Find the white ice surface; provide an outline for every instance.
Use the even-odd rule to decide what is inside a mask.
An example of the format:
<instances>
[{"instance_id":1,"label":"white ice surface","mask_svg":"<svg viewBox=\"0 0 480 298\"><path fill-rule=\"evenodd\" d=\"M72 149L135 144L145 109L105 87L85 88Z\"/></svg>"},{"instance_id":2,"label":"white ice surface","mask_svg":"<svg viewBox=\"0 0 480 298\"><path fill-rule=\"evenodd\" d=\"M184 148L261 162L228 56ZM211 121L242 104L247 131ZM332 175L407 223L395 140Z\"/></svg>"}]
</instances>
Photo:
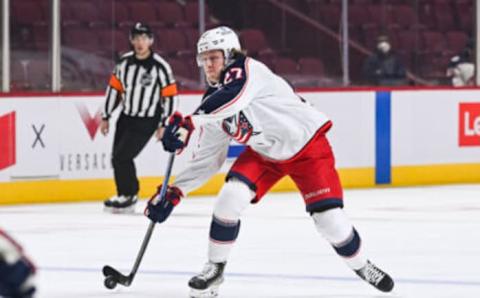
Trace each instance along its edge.
<instances>
[{"instance_id":1,"label":"white ice surface","mask_svg":"<svg viewBox=\"0 0 480 298\"><path fill-rule=\"evenodd\" d=\"M437 187L357 190L345 192L346 211L363 238L363 247L370 259L393 276L396 282L395 295L382 294L356 277L315 230L311 219L305 212L301 197L295 193L267 195L262 202L249 208L243 218L241 232L226 269L226 279L220 290L220 297L331 298L411 297L426 298L453 298L480 297L480 185L474 185ZM20 241L39 268L38 281L40 298L161 297L165 298L188 297L187 281L192 275L200 271L205 261L210 219L214 198L195 198L182 201L166 223L157 226L138 275L130 288L119 287L112 292L104 288L101 269L106 263L126 273L130 270L148 224L147 219L140 214L146 202L140 202L135 215L112 215L103 212L101 203L39 205L4 207L0 208L0 225Z\"/></svg>"}]
</instances>

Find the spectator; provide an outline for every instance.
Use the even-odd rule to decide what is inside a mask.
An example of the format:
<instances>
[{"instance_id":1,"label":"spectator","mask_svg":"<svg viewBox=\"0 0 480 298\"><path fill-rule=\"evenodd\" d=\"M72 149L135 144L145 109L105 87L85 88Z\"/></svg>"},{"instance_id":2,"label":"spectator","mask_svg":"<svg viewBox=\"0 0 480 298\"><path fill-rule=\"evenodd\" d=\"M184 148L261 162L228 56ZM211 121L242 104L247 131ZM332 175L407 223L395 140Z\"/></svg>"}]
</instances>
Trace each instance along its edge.
<instances>
[{"instance_id":1,"label":"spectator","mask_svg":"<svg viewBox=\"0 0 480 298\"><path fill-rule=\"evenodd\" d=\"M475 65L473 62L473 51L474 45L473 40L470 40L462 51L457 55L451 58L450 62L447 69L447 77L451 78L452 84L455 87L470 86L474 85L474 81Z\"/></svg>"},{"instance_id":2,"label":"spectator","mask_svg":"<svg viewBox=\"0 0 480 298\"><path fill-rule=\"evenodd\" d=\"M391 44L387 36L382 35L377 38L377 43L375 52L365 61L363 69L364 76L370 85L401 85L406 83L406 73L405 68L397 56L391 48Z\"/></svg>"}]
</instances>

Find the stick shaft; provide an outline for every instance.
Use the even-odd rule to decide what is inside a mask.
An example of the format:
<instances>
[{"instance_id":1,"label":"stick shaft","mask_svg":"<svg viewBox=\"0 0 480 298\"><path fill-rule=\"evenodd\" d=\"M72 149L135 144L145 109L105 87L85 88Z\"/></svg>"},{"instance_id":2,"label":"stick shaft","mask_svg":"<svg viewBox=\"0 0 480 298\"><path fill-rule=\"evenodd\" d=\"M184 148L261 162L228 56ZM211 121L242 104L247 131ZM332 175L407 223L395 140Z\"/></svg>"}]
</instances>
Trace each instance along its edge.
<instances>
[{"instance_id":1,"label":"stick shaft","mask_svg":"<svg viewBox=\"0 0 480 298\"><path fill-rule=\"evenodd\" d=\"M130 284L132 282L137 272L144 255L147 247L152 235L155 226L155 222L151 221L149 225L146 233L143 239L141 247L138 253L133 267L131 272L129 276L130 280ZM160 193L159 198L164 198L169 182L175 156L175 153L171 153L168 162L164 181L162 185Z\"/></svg>"}]
</instances>

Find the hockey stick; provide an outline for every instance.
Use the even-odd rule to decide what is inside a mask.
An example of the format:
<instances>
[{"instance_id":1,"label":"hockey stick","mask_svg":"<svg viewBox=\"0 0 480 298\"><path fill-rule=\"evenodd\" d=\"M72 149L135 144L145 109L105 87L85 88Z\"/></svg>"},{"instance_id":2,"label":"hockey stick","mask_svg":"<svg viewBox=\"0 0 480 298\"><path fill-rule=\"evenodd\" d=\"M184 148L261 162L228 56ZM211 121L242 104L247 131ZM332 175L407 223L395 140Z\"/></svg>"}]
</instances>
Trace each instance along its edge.
<instances>
[{"instance_id":1,"label":"hockey stick","mask_svg":"<svg viewBox=\"0 0 480 298\"><path fill-rule=\"evenodd\" d=\"M126 287L130 286L137 272L147 247L150 240L155 226L155 222L151 221L149 225L136 258L134 265L129 275L127 276L124 275L117 270L112 267L107 265L103 267L102 273L105 277L104 284L108 289L114 289L118 283ZM175 153L171 153L169 158L164 181L162 185L159 197L160 199L164 197L168 186L174 161Z\"/></svg>"}]
</instances>

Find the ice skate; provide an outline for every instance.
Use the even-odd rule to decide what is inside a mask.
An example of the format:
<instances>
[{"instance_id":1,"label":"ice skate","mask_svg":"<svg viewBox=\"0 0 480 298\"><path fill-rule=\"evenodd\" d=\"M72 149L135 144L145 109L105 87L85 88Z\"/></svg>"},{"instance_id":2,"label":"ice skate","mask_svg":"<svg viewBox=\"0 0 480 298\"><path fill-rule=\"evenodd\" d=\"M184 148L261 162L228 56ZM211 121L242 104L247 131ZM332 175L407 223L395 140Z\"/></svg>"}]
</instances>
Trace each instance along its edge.
<instances>
[{"instance_id":1,"label":"ice skate","mask_svg":"<svg viewBox=\"0 0 480 298\"><path fill-rule=\"evenodd\" d=\"M391 292L394 286L394 282L392 278L388 274L384 272L372 263L367 260L367 264L362 268L358 270L355 270L356 274L379 290L383 292Z\"/></svg>"},{"instance_id":2,"label":"ice skate","mask_svg":"<svg viewBox=\"0 0 480 298\"><path fill-rule=\"evenodd\" d=\"M104 201L104 209L106 212L117 213L133 213L135 210L135 206L138 200L138 198L135 194L131 196L114 196L108 200Z\"/></svg>"},{"instance_id":3,"label":"ice skate","mask_svg":"<svg viewBox=\"0 0 480 298\"><path fill-rule=\"evenodd\" d=\"M197 275L190 279L189 284L190 290L190 298L209 298L218 297L218 289L221 284L224 280L223 275L224 268L226 263L217 263L209 262L205 264L205 265L201 273Z\"/></svg>"}]
</instances>

